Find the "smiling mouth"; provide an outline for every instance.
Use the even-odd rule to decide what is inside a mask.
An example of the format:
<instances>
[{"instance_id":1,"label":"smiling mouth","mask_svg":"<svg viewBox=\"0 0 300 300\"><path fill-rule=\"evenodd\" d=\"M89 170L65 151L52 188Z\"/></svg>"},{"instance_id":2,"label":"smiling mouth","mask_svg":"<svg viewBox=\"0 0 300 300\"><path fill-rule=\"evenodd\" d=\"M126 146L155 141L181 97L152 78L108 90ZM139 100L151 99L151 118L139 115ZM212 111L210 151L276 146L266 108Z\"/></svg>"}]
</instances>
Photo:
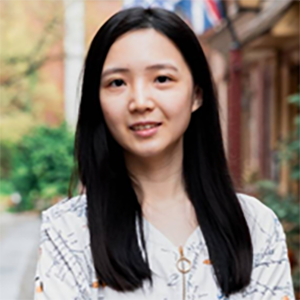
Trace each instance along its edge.
<instances>
[{"instance_id":1,"label":"smiling mouth","mask_svg":"<svg viewBox=\"0 0 300 300\"><path fill-rule=\"evenodd\" d=\"M153 124L141 125L131 126L130 129L134 131L146 131L159 126L163 123L156 123L158 124Z\"/></svg>"}]
</instances>

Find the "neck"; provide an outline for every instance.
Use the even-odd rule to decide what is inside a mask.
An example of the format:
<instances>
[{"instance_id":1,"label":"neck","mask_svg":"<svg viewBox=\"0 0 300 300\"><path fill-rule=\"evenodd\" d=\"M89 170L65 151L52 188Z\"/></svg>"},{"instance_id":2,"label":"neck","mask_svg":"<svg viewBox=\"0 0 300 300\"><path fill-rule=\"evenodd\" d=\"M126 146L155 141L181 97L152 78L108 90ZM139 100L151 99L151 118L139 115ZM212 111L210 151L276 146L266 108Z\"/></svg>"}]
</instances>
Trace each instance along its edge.
<instances>
[{"instance_id":1,"label":"neck","mask_svg":"<svg viewBox=\"0 0 300 300\"><path fill-rule=\"evenodd\" d=\"M156 156L150 157L138 157L129 153L125 153L125 162L130 175L134 183L134 185L139 187L135 188L138 199L143 206L145 203L162 209L175 202L183 201L186 197L182 173L183 153L182 139L177 144L167 151Z\"/></svg>"}]
</instances>

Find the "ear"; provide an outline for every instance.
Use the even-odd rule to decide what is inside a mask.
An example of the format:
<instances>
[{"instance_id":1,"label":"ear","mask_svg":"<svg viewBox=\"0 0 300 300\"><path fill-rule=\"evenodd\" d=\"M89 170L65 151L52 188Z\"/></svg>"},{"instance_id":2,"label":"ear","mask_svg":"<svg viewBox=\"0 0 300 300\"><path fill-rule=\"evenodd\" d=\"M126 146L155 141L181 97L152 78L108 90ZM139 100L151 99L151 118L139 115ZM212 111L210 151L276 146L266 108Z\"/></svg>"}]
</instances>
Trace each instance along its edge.
<instances>
[{"instance_id":1,"label":"ear","mask_svg":"<svg viewBox=\"0 0 300 300\"><path fill-rule=\"evenodd\" d=\"M197 85L194 89L193 97L192 112L196 111L202 104L203 100L203 93L202 89L198 86Z\"/></svg>"}]
</instances>

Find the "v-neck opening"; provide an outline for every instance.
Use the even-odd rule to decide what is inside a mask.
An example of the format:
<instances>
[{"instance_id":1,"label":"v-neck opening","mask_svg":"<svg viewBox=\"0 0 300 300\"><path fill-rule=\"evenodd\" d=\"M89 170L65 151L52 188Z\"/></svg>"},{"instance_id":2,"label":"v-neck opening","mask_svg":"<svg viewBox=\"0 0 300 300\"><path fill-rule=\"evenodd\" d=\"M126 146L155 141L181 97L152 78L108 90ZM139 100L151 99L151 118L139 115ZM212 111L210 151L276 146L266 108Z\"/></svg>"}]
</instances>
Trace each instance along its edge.
<instances>
[{"instance_id":1,"label":"v-neck opening","mask_svg":"<svg viewBox=\"0 0 300 300\"><path fill-rule=\"evenodd\" d=\"M178 246L176 245L163 233L154 225L143 216L143 219L155 233L161 237L161 239L165 241L171 247L175 249L179 249L181 247L185 248L187 247L194 236L194 235L200 231L200 227L199 224L189 236L186 240L184 244Z\"/></svg>"}]
</instances>

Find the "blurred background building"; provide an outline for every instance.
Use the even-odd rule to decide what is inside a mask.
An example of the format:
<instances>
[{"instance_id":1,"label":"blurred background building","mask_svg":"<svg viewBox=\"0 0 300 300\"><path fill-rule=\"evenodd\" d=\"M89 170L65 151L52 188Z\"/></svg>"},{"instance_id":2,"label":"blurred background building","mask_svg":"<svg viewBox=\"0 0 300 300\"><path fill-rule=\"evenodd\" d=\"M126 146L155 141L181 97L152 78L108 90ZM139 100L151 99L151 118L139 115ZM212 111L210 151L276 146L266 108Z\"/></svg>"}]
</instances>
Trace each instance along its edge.
<instances>
[{"instance_id":1,"label":"blurred background building","mask_svg":"<svg viewBox=\"0 0 300 300\"><path fill-rule=\"evenodd\" d=\"M73 138L80 96L80 86L83 64L87 49L96 31L108 18L121 9L134 6L157 6L176 12L195 31L209 61L219 99L222 127L230 170L239 189L260 199L274 210L282 222L286 230L296 292L300 289L299 254L299 106L299 1L291 0L164 0L113 0L69 0L41 1L0 1L0 39L1 43L0 62L0 117L0 165L1 177L0 188L1 234L0 241L6 242L7 254L15 241L7 238L7 232L14 232L16 240L20 232L12 216L26 220L31 216L29 212L38 212L66 196L68 192L68 184L73 165ZM8 283L26 270L33 276L32 261L9 275L3 271L8 266L0 264L0 272ZM17 292L2 299L20 299ZM33 252L38 242L36 236L31 245ZM25 282L19 286L28 286ZM23 259L31 260L25 255ZM24 210L28 215L24 218Z\"/></svg>"},{"instance_id":2,"label":"blurred background building","mask_svg":"<svg viewBox=\"0 0 300 300\"><path fill-rule=\"evenodd\" d=\"M226 1L227 9L227 24L219 27L219 30L212 30L201 37L208 46L208 52L220 95L225 103L224 107L227 114L224 126L227 130L227 148L239 160L238 167L234 162L230 163L235 169L235 173L244 184L256 178L268 178L278 181L280 185L280 192L284 194L291 190L299 194L299 184L292 184L289 179L289 171L287 167L279 168L277 154L278 141L284 140L296 127L294 120L299 112L297 106L288 104L288 96L299 92L299 2L291 1L260 1L240 1L240 9L236 6L234 1ZM224 66L222 70L218 65Z\"/></svg>"}]
</instances>

